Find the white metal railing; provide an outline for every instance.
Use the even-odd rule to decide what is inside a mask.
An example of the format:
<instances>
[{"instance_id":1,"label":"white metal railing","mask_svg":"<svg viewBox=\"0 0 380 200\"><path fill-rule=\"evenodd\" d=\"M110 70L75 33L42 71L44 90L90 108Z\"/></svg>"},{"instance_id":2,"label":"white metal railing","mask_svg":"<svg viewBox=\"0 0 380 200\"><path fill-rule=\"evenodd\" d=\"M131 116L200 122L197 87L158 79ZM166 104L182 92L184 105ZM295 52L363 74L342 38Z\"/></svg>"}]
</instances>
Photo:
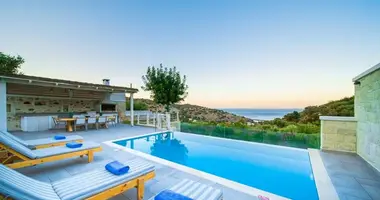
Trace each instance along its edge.
<instances>
[{"instance_id":1,"label":"white metal railing","mask_svg":"<svg viewBox=\"0 0 380 200\"><path fill-rule=\"evenodd\" d=\"M160 130L168 130L179 131L180 127L179 116L178 112L170 114L168 113L155 113L148 111L135 111L133 117L135 121L136 125L152 127L154 127ZM131 116L130 112L126 112L126 116Z\"/></svg>"}]
</instances>

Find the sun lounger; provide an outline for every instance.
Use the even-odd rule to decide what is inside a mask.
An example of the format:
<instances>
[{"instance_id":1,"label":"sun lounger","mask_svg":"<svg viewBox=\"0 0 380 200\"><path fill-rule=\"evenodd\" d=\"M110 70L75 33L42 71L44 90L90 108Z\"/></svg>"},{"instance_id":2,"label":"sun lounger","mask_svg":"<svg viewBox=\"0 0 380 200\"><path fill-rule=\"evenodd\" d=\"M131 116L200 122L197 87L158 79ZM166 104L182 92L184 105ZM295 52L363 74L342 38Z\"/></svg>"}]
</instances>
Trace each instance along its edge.
<instances>
[{"instance_id":1,"label":"sun lounger","mask_svg":"<svg viewBox=\"0 0 380 200\"><path fill-rule=\"evenodd\" d=\"M94 153L102 150L100 145L96 143L92 142L84 142L80 148L68 148L65 146L59 146L34 150L30 149L8 137L0 134L0 151L6 151L8 155L6 158L0 158L1 163L6 165L12 168L19 168L41 164L46 162L50 162L64 159L79 156L81 157L87 154L88 158L88 162L92 162Z\"/></svg>"},{"instance_id":2,"label":"sun lounger","mask_svg":"<svg viewBox=\"0 0 380 200\"><path fill-rule=\"evenodd\" d=\"M137 187L138 199L142 200L144 195L144 186L145 182L155 177L154 166L143 160L137 158L129 161L126 164L130 166L130 170L128 173L121 175L114 175L108 171L103 167L60 180L50 183L43 182L35 180L20 173L5 166L0 164L0 178L2 185L0 188L0 199L7 196L13 199L28 199L51 200L68 200L91 199L108 199L124 192L132 188Z\"/></svg>"},{"instance_id":3,"label":"sun lounger","mask_svg":"<svg viewBox=\"0 0 380 200\"><path fill-rule=\"evenodd\" d=\"M182 181L168 189L169 190L182 195L190 198L194 200L221 200L223 199L223 195L221 190L213 188L213 187L190 180L186 179L182 180ZM153 197L149 200L153 200L156 198L154 197Z\"/></svg>"},{"instance_id":4,"label":"sun lounger","mask_svg":"<svg viewBox=\"0 0 380 200\"><path fill-rule=\"evenodd\" d=\"M83 138L81 136L75 135L66 136L66 139L60 140L56 140L52 137L53 138L46 138L30 140L23 140L19 138L8 132L4 131L0 131L0 134L2 134L14 140L27 147L31 149L38 149L51 147L56 146L62 146L66 144L68 142L74 141L79 142L83 142Z\"/></svg>"}]
</instances>

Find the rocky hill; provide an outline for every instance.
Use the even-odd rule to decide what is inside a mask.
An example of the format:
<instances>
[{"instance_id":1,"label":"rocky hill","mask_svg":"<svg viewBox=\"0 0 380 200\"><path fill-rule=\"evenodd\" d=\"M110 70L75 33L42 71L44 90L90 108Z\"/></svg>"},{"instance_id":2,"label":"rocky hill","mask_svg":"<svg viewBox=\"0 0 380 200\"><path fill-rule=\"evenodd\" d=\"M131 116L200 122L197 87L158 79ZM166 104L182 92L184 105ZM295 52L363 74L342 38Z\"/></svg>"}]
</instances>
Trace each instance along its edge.
<instances>
[{"instance_id":1,"label":"rocky hill","mask_svg":"<svg viewBox=\"0 0 380 200\"><path fill-rule=\"evenodd\" d=\"M295 111L284 116L282 120L289 122L299 123L306 124L310 123L319 125L319 116L323 115L326 116L354 116L354 96L348 97L338 100L329 102L325 104L305 107L303 111L299 112ZM183 122L188 122L199 121L211 123L215 123L228 122L232 123L237 122L253 122L253 120L240 116L235 115L221 110L204 107L195 105L187 104L177 104L173 106L173 110L176 111L178 110L180 115L180 120ZM135 110L149 110L153 111L164 112L164 107L155 105L152 100L146 99L135 99L134 104ZM262 123L272 123L277 120L271 120ZM127 110L129 110L129 102L127 102Z\"/></svg>"},{"instance_id":2,"label":"rocky hill","mask_svg":"<svg viewBox=\"0 0 380 200\"><path fill-rule=\"evenodd\" d=\"M221 110L204 107L195 105L187 104L177 104L173 106L173 112L178 110L180 115L180 119L182 122L195 121L209 122L213 123L213 122L217 123L224 122L239 122L237 121L253 122L253 120L240 116L235 115ZM150 109L148 110L154 111L158 110L160 112L164 112L164 107L155 105L152 100L146 99L134 99L134 106L135 110L145 110ZM129 102L127 102L127 111L128 109Z\"/></svg>"},{"instance_id":3,"label":"rocky hill","mask_svg":"<svg viewBox=\"0 0 380 200\"><path fill-rule=\"evenodd\" d=\"M319 124L320 120L319 121L319 116L354 116L354 96L350 97L346 97L339 100L331 101L325 104L305 107L303 111L298 113L299 112L288 113L290 114L285 115L283 119L287 121L290 121L304 123L312 123Z\"/></svg>"}]
</instances>

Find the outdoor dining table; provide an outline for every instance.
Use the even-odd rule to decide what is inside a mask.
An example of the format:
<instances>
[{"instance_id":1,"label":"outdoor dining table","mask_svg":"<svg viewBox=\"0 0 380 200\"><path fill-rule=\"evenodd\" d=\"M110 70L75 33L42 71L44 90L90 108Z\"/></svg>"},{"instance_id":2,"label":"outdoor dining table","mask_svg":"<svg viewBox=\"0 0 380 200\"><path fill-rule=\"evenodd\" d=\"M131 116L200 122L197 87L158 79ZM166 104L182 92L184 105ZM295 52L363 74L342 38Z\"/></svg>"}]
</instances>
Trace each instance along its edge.
<instances>
[{"instance_id":1,"label":"outdoor dining table","mask_svg":"<svg viewBox=\"0 0 380 200\"><path fill-rule=\"evenodd\" d=\"M62 121L66 122L66 131L69 132L73 132L73 130L74 122L75 122L77 118L59 118L58 121ZM114 117L107 117L107 119L111 119L116 120L116 117L112 116ZM90 116L85 116L85 117L86 123L89 117L90 119ZM98 120L100 116L96 116L96 120Z\"/></svg>"},{"instance_id":2,"label":"outdoor dining table","mask_svg":"<svg viewBox=\"0 0 380 200\"><path fill-rule=\"evenodd\" d=\"M65 121L66 123L66 131L68 132L72 132L73 130L74 121L77 119L73 118L60 118L57 120L61 121Z\"/></svg>"}]
</instances>

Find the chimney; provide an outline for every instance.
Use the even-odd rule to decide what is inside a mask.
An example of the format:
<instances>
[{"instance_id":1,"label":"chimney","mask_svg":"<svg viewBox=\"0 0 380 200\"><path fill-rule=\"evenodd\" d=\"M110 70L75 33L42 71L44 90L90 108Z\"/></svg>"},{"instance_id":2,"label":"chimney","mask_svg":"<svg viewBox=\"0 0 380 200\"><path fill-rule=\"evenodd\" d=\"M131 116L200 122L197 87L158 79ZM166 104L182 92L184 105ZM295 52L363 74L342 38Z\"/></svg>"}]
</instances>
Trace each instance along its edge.
<instances>
[{"instance_id":1,"label":"chimney","mask_svg":"<svg viewBox=\"0 0 380 200\"><path fill-rule=\"evenodd\" d=\"M103 84L106 85L110 85L110 79L103 79Z\"/></svg>"}]
</instances>

